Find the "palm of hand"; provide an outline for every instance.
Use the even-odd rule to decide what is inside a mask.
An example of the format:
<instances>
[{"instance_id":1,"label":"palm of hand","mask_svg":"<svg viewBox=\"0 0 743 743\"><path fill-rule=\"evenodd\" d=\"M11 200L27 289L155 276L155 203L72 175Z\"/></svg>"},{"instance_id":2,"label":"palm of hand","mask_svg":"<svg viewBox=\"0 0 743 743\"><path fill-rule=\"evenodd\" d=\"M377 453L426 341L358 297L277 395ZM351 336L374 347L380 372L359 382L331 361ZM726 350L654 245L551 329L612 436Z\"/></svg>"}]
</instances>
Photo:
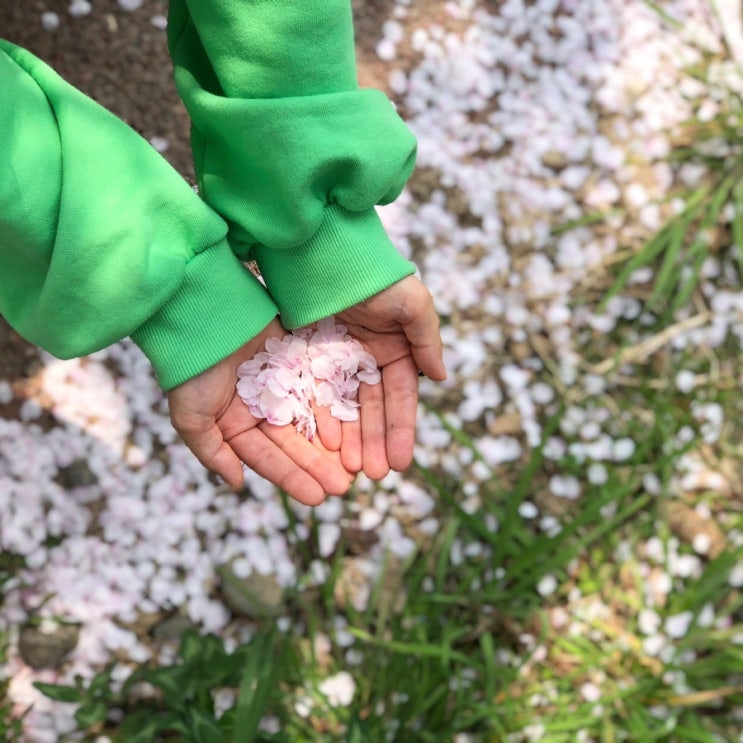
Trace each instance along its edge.
<instances>
[{"instance_id":1,"label":"palm of hand","mask_svg":"<svg viewBox=\"0 0 743 743\"><path fill-rule=\"evenodd\" d=\"M326 494L340 495L346 492L355 474L363 468L368 477L383 478L391 468L402 471L412 462L418 394L418 369L436 381L446 379L438 321L428 290L414 277L407 278L337 316L376 359L382 371L381 385L361 385L359 399L361 406L360 421L342 423L332 418L327 408L316 408L319 436L311 443L296 433L293 426L276 426L254 417L236 394L236 371L239 365L263 349L267 338L285 334L279 322L273 321L263 332L221 362L168 393L173 424L188 446L206 467L218 473L236 490L243 486L243 462L302 503L313 506L323 501Z\"/></svg>"},{"instance_id":2,"label":"palm of hand","mask_svg":"<svg viewBox=\"0 0 743 743\"><path fill-rule=\"evenodd\" d=\"M414 277L408 277L369 299L338 314L337 319L347 326L349 334L358 339L375 358L382 371L382 383L374 386L362 384L360 388L361 418L358 422L340 424L318 410L318 431L328 449L340 449L343 465L350 471L362 470L373 479L384 477L391 469L404 470L411 464L414 450L418 395L418 370L435 379L443 380L446 375L441 356L441 344L437 318L430 295L424 285Z\"/></svg>"},{"instance_id":3,"label":"palm of hand","mask_svg":"<svg viewBox=\"0 0 743 743\"><path fill-rule=\"evenodd\" d=\"M312 444L296 433L293 426L275 426L253 416L236 394L236 367L263 349L267 338L285 334L280 324L275 320L260 334L228 357L199 375L169 392L168 396L173 425L193 452L206 467L222 476L229 485L237 490L243 485L243 463L284 490L295 499L308 505L316 505L324 500L326 494L341 495L348 490L352 477L342 466L340 454L326 449L318 437Z\"/></svg>"}]
</instances>

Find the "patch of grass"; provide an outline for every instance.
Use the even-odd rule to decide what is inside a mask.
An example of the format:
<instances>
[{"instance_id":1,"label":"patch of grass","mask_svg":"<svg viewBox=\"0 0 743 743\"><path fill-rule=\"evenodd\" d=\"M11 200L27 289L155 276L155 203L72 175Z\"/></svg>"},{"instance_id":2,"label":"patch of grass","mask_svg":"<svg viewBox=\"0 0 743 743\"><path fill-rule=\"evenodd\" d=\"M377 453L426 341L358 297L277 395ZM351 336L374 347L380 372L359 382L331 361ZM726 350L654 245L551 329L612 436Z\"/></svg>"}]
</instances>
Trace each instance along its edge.
<instances>
[{"instance_id":1,"label":"patch of grass","mask_svg":"<svg viewBox=\"0 0 743 743\"><path fill-rule=\"evenodd\" d=\"M678 165L698 165L704 174L696 186L677 196L683 205L654 236L632 254L599 304L599 311L603 310L611 299L625 289L631 276L639 269L645 267L654 267L654 276L649 296L645 302L646 310L656 314L661 325L672 323L677 312L688 304L698 286L704 261L713 253L719 257L721 251L732 254L740 272L743 237L743 112L737 108L739 101L731 101L734 110L727 110L707 122L691 119L682 129L679 137L687 143L675 147L671 160Z\"/></svg>"},{"instance_id":2,"label":"patch of grass","mask_svg":"<svg viewBox=\"0 0 743 743\"><path fill-rule=\"evenodd\" d=\"M346 605L344 634L337 629L334 596L343 558L353 553L353 545L341 546L332 561L329 578L315 593L295 602L295 627L270 639L264 633L229 656L215 639L190 639L173 667L146 670L135 676L160 690L152 700L138 701L89 689L75 691L81 725L93 734L107 733L121 741L138 729L142 740L216 741L244 731L241 741L441 741L466 732L473 741L527 740L556 741L734 740L743 703L743 597L729 585L731 572L743 558L743 548L733 539L714 559L695 556L691 545L675 534L666 507L681 500L677 482L679 460L705 446L688 397L671 385L655 388L649 367L637 366L636 375L648 382L582 401L585 410L610 406L614 414L602 427L612 439L632 438L635 451L620 460L604 459L605 481L591 485L586 473L593 460L569 446L562 459L549 458L545 446L537 447L504 478L494 469L480 486L481 508L473 514L463 508L467 468L457 477L418 466L417 475L438 497L439 532L405 563L393 602L380 581L363 611ZM323 680L341 672L350 673L356 689L350 706L334 705L321 690ZM547 496L554 473L575 477L583 484L580 498L573 502ZM558 403L544 426L544 441L559 433L570 446L582 440L561 428L568 408ZM236 689L238 703L221 718L216 715L211 692L225 686ZM734 394L711 387L697 391L699 397L723 403ZM457 444L471 449L473 461L484 464L475 442L457 430ZM528 501L539 504L540 518L523 518L520 508ZM124 722L113 726L106 718L111 706L125 710ZM672 564L682 556L698 561L683 575ZM271 717L281 732L266 733L259 721ZM740 514L722 503L732 526L740 526ZM327 635L330 649L320 654L315 644ZM541 518L551 514L559 528L545 528ZM315 558L309 542L302 558L307 566ZM646 610L652 610L657 626L648 630ZM682 633L672 629L680 620L689 624ZM656 482L654 491L646 486L649 474Z\"/></svg>"},{"instance_id":3,"label":"patch of grass","mask_svg":"<svg viewBox=\"0 0 743 743\"><path fill-rule=\"evenodd\" d=\"M334 725L342 724L360 740L442 740L464 731L482 740L496 740L521 732L540 740L573 741L578 733L602 740L667 740L679 730L681 736L727 734L732 726L739 693L734 691L737 651L713 629L693 619L684 638L668 638L660 659L637 627L637 615L647 600L647 560L619 557L623 550L640 555L645 542L660 532L671 540L669 525L663 522L663 493L669 493L679 456L695 447L697 438L669 448L668 440L691 420L688 408L677 405L679 395L673 389L662 395L648 388L642 398L643 420L632 417L642 393L633 391L625 419L616 421L616 434L631 434L638 443L631 461L607 464L608 476L604 485L587 487L578 506L561 515L561 531L551 535L519 516L519 505L544 485L548 471L541 448L535 451L522 468L522 477L511 490L498 488L497 472L482 493L483 508L474 515L463 511L459 482L423 469L419 474L435 488L441 503L442 528L433 543L413 560L405 575L403 606L392 613L373 602L365 613L349 611L350 631L357 640L358 664L349 669L343 648L335 647L331 672L350 669L357 683L357 699L344 715L333 710ZM660 631L673 616L711 606L719 624L732 620L739 608L729 602L728 576L741 554L733 548L711 562L691 581L680 580L664 605L656 606ZM661 479L661 495L651 495L642 487L643 474L649 471ZM536 589L544 576L556 576L559 588L545 599ZM585 478L585 463L568 457L558 466ZM305 731L308 740L322 740L322 726ZM567 625L554 626L556 608L567 614ZM587 684L585 695L598 688L600 699L585 699L581 690ZM558 415L545 430L548 437L560 419ZM316 620L315 627L326 627L327 617ZM706 714L709 705L719 705L715 715ZM605 607L605 613L592 614L597 606Z\"/></svg>"},{"instance_id":4,"label":"patch of grass","mask_svg":"<svg viewBox=\"0 0 743 743\"><path fill-rule=\"evenodd\" d=\"M129 676L119 691L111 683L113 666L109 666L87 683L77 677L75 685L36 683L36 688L55 701L76 705L75 718L80 730L87 733L86 739L94 740L103 734L123 743L148 743L173 739L198 743L241 743L245 741L280 741L288 738L261 733L259 727L264 712L280 692L274 681L286 671L286 663L293 660L291 645L286 644L282 651L277 649L276 632L270 628L231 653L226 651L221 640L213 635L202 636L194 631L186 632L181 641L178 659L173 664L155 667L143 666ZM223 688L234 688L237 692L235 706L221 714L217 713L214 693ZM123 720L112 725L108 716L113 707L124 711ZM136 689L147 683L155 692L148 698Z\"/></svg>"},{"instance_id":5,"label":"patch of grass","mask_svg":"<svg viewBox=\"0 0 743 743\"><path fill-rule=\"evenodd\" d=\"M22 731L22 716L14 715L12 707L7 695L10 679L0 677L0 740L7 740L11 741L20 740ZM16 556L5 553L0 553L0 606L2 605L3 587L12 576L14 570L18 567L19 561ZM0 668L7 661L8 638L6 633L0 630Z\"/></svg>"}]
</instances>

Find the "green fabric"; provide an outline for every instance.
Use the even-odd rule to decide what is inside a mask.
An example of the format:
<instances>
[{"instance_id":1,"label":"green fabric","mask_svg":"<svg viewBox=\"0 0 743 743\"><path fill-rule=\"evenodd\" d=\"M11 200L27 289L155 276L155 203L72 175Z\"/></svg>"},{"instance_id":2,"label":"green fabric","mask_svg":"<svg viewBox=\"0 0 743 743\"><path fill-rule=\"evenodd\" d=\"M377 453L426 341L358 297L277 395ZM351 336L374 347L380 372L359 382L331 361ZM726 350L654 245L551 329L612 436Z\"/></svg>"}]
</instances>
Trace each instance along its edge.
<instances>
[{"instance_id":1,"label":"green fabric","mask_svg":"<svg viewBox=\"0 0 743 743\"><path fill-rule=\"evenodd\" d=\"M157 360L158 378L163 389L169 389L215 364L262 330L276 315L276 307L266 291L235 257L225 239L217 244L196 254L188 263L178 290L157 312L131 333L132 339L152 357Z\"/></svg>"},{"instance_id":2,"label":"green fabric","mask_svg":"<svg viewBox=\"0 0 743 743\"><path fill-rule=\"evenodd\" d=\"M26 338L62 358L87 354L131 334L150 358L164 388L172 387L215 363L259 332L275 315L275 306L252 275L237 261L224 240L226 226L148 144L122 122L70 86L32 54L0 40L0 305L0 313Z\"/></svg>"},{"instance_id":3,"label":"green fabric","mask_svg":"<svg viewBox=\"0 0 743 743\"><path fill-rule=\"evenodd\" d=\"M0 45L0 311L23 336L62 358L87 354L130 334L150 358L162 385L169 389L214 364L259 332L280 310L287 327L306 324L360 302L414 271L388 240L374 209L398 196L414 165L415 141L382 92L357 88L350 0L171 0L169 38L177 85L192 118L192 141L201 200L152 148L126 125L66 83L36 57L4 40ZM273 298L234 256L256 258Z\"/></svg>"},{"instance_id":4,"label":"green fabric","mask_svg":"<svg viewBox=\"0 0 743 743\"><path fill-rule=\"evenodd\" d=\"M379 225L373 206L391 202L401 191L414 166L415 140L381 92L357 88L350 0L170 0L169 41L177 86L191 117L194 159L201 196L229 222L228 240L242 258L255 257L287 326L310 322L366 299L414 271L412 264L403 261Z\"/></svg>"},{"instance_id":5,"label":"green fabric","mask_svg":"<svg viewBox=\"0 0 743 743\"><path fill-rule=\"evenodd\" d=\"M345 91L357 88L351 0L170 0L169 39L173 48L183 44L191 57L191 65L202 73L217 75L219 92L229 98L270 98L303 96ZM217 85L210 85L211 92L217 92Z\"/></svg>"},{"instance_id":6,"label":"green fabric","mask_svg":"<svg viewBox=\"0 0 743 743\"><path fill-rule=\"evenodd\" d=\"M337 313L376 293L414 271L413 265L403 259L391 243L375 211L349 212L338 205L326 209L324 220L318 230L306 243L280 251L260 246L256 247L256 257L267 285L271 287L276 302L282 309L281 320L287 328L301 327L321 318ZM324 246L342 244L351 230L354 234L354 240L344 245L344 261L339 261L333 252L326 250ZM385 246L389 255L382 263L376 257Z\"/></svg>"}]
</instances>

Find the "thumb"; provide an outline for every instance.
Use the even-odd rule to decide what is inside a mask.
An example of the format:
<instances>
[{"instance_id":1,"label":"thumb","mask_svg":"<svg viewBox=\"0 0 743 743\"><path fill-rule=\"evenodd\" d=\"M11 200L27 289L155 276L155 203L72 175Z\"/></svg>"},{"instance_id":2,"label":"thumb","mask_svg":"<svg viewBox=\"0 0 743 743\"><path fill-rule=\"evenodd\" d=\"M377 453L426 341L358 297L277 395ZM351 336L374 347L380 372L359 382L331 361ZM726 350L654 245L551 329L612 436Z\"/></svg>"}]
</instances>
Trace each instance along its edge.
<instances>
[{"instance_id":1,"label":"thumb","mask_svg":"<svg viewBox=\"0 0 743 743\"><path fill-rule=\"evenodd\" d=\"M244 486L243 464L229 445L223 440L222 435L215 424L212 429L204 434L190 440L183 439L187 445L206 468L217 474L235 491L239 491Z\"/></svg>"},{"instance_id":2,"label":"thumb","mask_svg":"<svg viewBox=\"0 0 743 743\"><path fill-rule=\"evenodd\" d=\"M373 308L374 312L393 320L401 327L411 348L412 354L419 370L434 381L445 381L447 375L443 359L443 345L440 333L439 320L431 294L424 284L415 276L410 275L404 278L373 298L376 302Z\"/></svg>"},{"instance_id":3,"label":"thumb","mask_svg":"<svg viewBox=\"0 0 743 743\"><path fill-rule=\"evenodd\" d=\"M401 323L406 337L410 343L413 357L420 371L434 381L443 381L447 378L447 374L443 359L443 345L440 333L439 320L429 293L427 289L421 285L426 296L413 311L408 314L408 320Z\"/></svg>"},{"instance_id":4,"label":"thumb","mask_svg":"<svg viewBox=\"0 0 743 743\"><path fill-rule=\"evenodd\" d=\"M189 449L206 468L220 476L235 491L242 489L244 482L242 463L231 447L225 442L221 431L214 420L210 422L203 419L200 423L187 426L179 426L174 421L174 426Z\"/></svg>"}]
</instances>

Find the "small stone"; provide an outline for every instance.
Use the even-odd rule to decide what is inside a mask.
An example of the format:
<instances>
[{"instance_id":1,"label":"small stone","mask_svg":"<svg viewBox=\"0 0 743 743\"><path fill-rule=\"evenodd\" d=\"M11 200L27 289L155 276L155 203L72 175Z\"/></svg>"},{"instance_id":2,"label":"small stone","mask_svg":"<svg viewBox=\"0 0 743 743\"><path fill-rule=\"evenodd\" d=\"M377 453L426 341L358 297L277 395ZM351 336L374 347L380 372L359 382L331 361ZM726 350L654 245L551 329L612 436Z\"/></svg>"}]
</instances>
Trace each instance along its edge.
<instances>
[{"instance_id":1,"label":"small stone","mask_svg":"<svg viewBox=\"0 0 743 743\"><path fill-rule=\"evenodd\" d=\"M140 638L146 637L152 632L154 627L164 621L168 616L166 612L161 611L145 612L137 610L135 620L128 622L119 620L118 624L123 628L131 631Z\"/></svg>"},{"instance_id":2,"label":"small stone","mask_svg":"<svg viewBox=\"0 0 743 743\"><path fill-rule=\"evenodd\" d=\"M675 384L677 389L684 394L688 394L692 392L696 386L696 376L693 372L686 370L680 370L675 377Z\"/></svg>"},{"instance_id":3,"label":"small stone","mask_svg":"<svg viewBox=\"0 0 743 743\"><path fill-rule=\"evenodd\" d=\"M743 564L736 564L731 570L728 578L728 582L730 586L735 588L739 588L743 587Z\"/></svg>"},{"instance_id":4,"label":"small stone","mask_svg":"<svg viewBox=\"0 0 743 743\"><path fill-rule=\"evenodd\" d=\"M596 703L601 700L602 694L600 688L595 684L588 682L583 684L580 689L582 697L589 703Z\"/></svg>"},{"instance_id":5,"label":"small stone","mask_svg":"<svg viewBox=\"0 0 743 743\"><path fill-rule=\"evenodd\" d=\"M60 469L56 479L59 485L66 489L71 489L77 487L83 487L95 485L98 481L98 477L94 474L85 460L76 460L67 467Z\"/></svg>"},{"instance_id":6,"label":"small stone","mask_svg":"<svg viewBox=\"0 0 743 743\"><path fill-rule=\"evenodd\" d=\"M667 519L672 532L685 543L690 544L697 553L714 560L723 552L727 544L727 538L715 521L711 519L703 518L694 509L679 501L672 501L666 505Z\"/></svg>"},{"instance_id":7,"label":"small stone","mask_svg":"<svg viewBox=\"0 0 743 743\"><path fill-rule=\"evenodd\" d=\"M564 153L558 150L549 150L543 154L541 159L543 164L550 169L557 171L564 169L569 163L568 159Z\"/></svg>"},{"instance_id":8,"label":"small stone","mask_svg":"<svg viewBox=\"0 0 743 743\"><path fill-rule=\"evenodd\" d=\"M523 421L521 415L517 412L508 412L493 419L488 425L488 433L494 436L509 435L519 435L523 429Z\"/></svg>"},{"instance_id":9,"label":"small stone","mask_svg":"<svg viewBox=\"0 0 743 743\"><path fill-rule=\"evenodd\" d=\"M539 514L538 508L530 501L523 501L519 506L518 510L519 514L522 518L530 520L536 518Z\"/></svg>"},{"instance_id":10,"label":"small stone","mask_svg":"<svg viewBox=\"0 0 743 743\"><path fill-rule=\"evenodd\" d=\"M614 441L612 448L613 457L615 461L625 461L629 459L633 456L636 449L636 446L634 441L628 438L622 438Z\"/></svg>"},{"instance_id":11,"label":"small stone","mask_svg":"<svg viewBox=\"0 0 743 743\"><path fill-rule=\"evenodd\" d=\"M19 653L26 664L35 669L52 668L59 668L70 653L76 648L79 638L80 627L76 624L68 623L55 623L43 621L40 623L33 621L21 627L19 638Z\"/></svg>"},{"instance_id":12,"label":"small stone","mask_svg":"<svg viewBox=\"0 0 743 743\"><path fill-rule=\"evenodd\" d=\"M0 380L0 405L7 405L12 401L14 396L11 384L4 380Z\"/></svg>"},{"instance_id":13,"label":"small stone","mask_svg":"<svg viewBox=\"0 0 743 743\"><path fill-rule=\"evenodd\" d=\"M347 707L352 703L356 689L356 685L352 676L346 671L342 671L337 674L324 680L319 685L319 691L326 696L329 702L332 707Z\"/></svg>"},{"instance_id":14,"label":"small stone","mask_svg":"<svg viewBox=\"0 0 743 743\"><path fill-rule=\"evenodd\" d=\"M708 554L711 544L711 538L707 533L701 532L694 536L692 543L692 547L697 554L702 555Z\"/></svg>"},{"instance_id":15,"label":"small stone","mask_svg":"<svg viewBox=\"0 0 743 743\"><path fill-rule=\"evenodd\" d=\"M651 636L658 632L662 623L662 620L659 614L653 610L645 608L641 610L638 615L638 628L643 635Z\"/></svg>"},{"instance_id":16,"label":"small stone","mask_svg":"<svg viewBox=\"0 0 743 743\"><path fill-rule=\"evenodd\" d=\"M276 576L272 574L264 575L253 573L245 579L240 579L235 575L230 566L224 566L219 572L221 579L221 594L225 603L235 615L250 618L266 618L275 617L281 614L284 608L284 592Z\"/></svg>"},{"instance_id":17,"label":"small stone","mask_svg":"<svg viewBox=\"0 0 743 743\"><path fill-rule=\"evenodd\" d=\"M151 635L156 641L163 642L179 640L187 630L194 628L193 622L185 615L177 613L157 624L152 628Z\"/></svg>"}]
</instances>

